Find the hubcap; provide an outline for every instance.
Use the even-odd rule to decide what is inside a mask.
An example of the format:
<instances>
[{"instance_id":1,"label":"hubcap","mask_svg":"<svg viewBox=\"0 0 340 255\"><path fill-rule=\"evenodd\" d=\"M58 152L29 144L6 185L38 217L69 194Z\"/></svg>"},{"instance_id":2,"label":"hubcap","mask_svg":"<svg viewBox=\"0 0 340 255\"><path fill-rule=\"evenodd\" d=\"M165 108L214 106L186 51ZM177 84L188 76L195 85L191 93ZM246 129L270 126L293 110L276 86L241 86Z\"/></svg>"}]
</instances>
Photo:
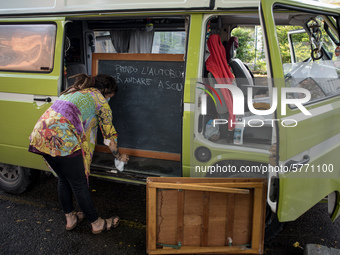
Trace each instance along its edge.
<instances>
[{"instance_id":1,"label":"hubcap","mask_svg":"<svg viewBox=\"0 0 340 255\"><path fill-rule=\"evenodd\" d=\"M13 183L17 181L19 177L19 175L18 166L4 164L0 163L0 179L5 182L9 183Z\"/></svg>"}]
</instances>

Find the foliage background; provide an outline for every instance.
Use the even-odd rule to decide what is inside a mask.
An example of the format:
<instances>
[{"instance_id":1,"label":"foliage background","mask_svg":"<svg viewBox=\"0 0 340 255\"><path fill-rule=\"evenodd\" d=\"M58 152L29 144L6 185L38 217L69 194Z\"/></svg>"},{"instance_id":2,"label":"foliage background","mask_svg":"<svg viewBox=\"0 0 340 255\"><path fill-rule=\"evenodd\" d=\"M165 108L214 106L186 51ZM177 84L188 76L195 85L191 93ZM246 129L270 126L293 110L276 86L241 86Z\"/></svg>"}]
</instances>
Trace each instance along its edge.
<instances>
[{"instance_id":1,"label":"foliage background","mask_svg":"<svg viewBox=\"0 0 340 255\"><path fill-rule=\"evenodd\" d=\"M231 36L235 36L238 37L239 47L236 54L238 58L248 65L249 68L256 74L266 74L266 65L263 44L261 27L253 28L255 27L239 27L232 30ZM303 29L299 26L277 26L277 33L282 61L284 63L291 63L291 57L288 39L288 32L294 30ZM301 62L310 56L311 47L309 39L306 33L302 34L295 34L293 40L300 43L294 45L296 58L296 62ZM324 46L331 52L335 51L329 46L332 46L328 37L323 31L323 36ZM340 0L322 0L322 2L340 5Z\"/></svg>"}]
</instances>

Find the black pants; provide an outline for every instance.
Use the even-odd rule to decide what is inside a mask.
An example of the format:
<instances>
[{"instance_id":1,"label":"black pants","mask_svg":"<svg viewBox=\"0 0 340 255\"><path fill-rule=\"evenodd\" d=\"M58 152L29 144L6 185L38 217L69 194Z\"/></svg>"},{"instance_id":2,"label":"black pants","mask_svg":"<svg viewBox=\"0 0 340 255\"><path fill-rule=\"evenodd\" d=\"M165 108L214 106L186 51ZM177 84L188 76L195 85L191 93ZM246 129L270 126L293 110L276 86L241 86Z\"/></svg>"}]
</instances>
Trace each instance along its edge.
<instances>
[{"instance_id":1,"label":"black pants","mask_svg":"<svg viewBox=\"0 0 340 255\"><path fill-rule=\"evenodd\" d=\"M48 163L58 176L58 194L61 206L65 214L71 213L74 209L73 204L73 198L72 193L73 193L80 208L85 215L88 220L92 223L98 219L98 214L94 206L87 183L83 161L82 154L79 152L77 156L71 157L60 157L62 156L53 157L49 155L44 155L44 157Z\"/></svg>"}]
</instances>

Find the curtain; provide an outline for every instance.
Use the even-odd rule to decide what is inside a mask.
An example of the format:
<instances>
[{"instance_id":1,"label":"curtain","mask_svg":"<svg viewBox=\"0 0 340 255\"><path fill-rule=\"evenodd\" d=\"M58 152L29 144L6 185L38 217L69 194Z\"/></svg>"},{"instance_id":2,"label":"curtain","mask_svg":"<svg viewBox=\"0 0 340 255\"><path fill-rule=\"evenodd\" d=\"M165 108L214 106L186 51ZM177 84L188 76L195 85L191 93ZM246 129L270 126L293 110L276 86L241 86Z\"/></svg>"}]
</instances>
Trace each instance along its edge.
<instances>
[{"instance_id":1,"label":"curtain","mask_svg":"<svg viewBox=\"0 0 340 255\"><path fill-rule=\"evenodd\" d=\"M131 35L131 31L127 30L115 30L110 32L111 41L117 52L118 53L127 53L129 48L129 43Z\"/></svg>"},{"instance_id":2,"label":"curtain","mask_svg":"<svg viewBox=\"0 0 340 255\"><path fill-rule=\"evenodd\" d=\"M110 32L111 40L113 45L118 53L151 53L152 49L153 40L154 34L153 30L148 32L144 29L136 29L134 30L114 30Z\"/></svg>"},{"instance_id":3,"label":"curtain","mask_svg":"<svg viewBox=\"0 0 340 255\"><path fill-rule=\"evenodd\" d=\"M154 31L153 30L149 32L143 29L144 30L138 29L140 30L135 30L131 32L130 42L129 53L151 53L152 49L153 39L154 35Z\"/></svg>"}]
</instances>

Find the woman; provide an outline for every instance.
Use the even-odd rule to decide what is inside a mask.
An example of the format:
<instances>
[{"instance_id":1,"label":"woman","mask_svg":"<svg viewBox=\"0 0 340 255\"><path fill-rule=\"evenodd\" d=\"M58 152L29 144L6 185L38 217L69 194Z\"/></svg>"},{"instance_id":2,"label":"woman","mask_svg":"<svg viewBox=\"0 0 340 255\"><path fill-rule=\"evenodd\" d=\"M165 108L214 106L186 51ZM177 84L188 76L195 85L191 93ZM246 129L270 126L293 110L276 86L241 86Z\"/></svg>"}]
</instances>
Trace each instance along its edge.
<instances>
[{"instance_id":1,"label":"woman","mask_svg":"<svg viewBox=\"0 0 340 255\"><path fill-rule=\"evenodd\" d=\"M32 133L31 132L29 151L35 153L41 154L50 167L58 176L58 194L61 205L66 217L66 230L73 230L77 225L85 216L91 222L93 234L97 234L106 229L108 230L118 226L120 220L118 216L107 219L100 218L93 204L88 187L88 179L90 171L90 166L96 141L97 128L100 127L104 139L104 143L109 146L110 150L117 159L126 163L129 159L128 155L124 154L119 154L117 143L117 134L115 129L112 124L112 113L108 103L109 99L114 96L118 89L114 78L108 75L100 74L94 77L83 74L75 75L76 80L73 86L64 91L58 99L40 118L36 124ZM73 192L77 202L82 212L74 213L72 194Z\"/></svg>"}]
</instances>

